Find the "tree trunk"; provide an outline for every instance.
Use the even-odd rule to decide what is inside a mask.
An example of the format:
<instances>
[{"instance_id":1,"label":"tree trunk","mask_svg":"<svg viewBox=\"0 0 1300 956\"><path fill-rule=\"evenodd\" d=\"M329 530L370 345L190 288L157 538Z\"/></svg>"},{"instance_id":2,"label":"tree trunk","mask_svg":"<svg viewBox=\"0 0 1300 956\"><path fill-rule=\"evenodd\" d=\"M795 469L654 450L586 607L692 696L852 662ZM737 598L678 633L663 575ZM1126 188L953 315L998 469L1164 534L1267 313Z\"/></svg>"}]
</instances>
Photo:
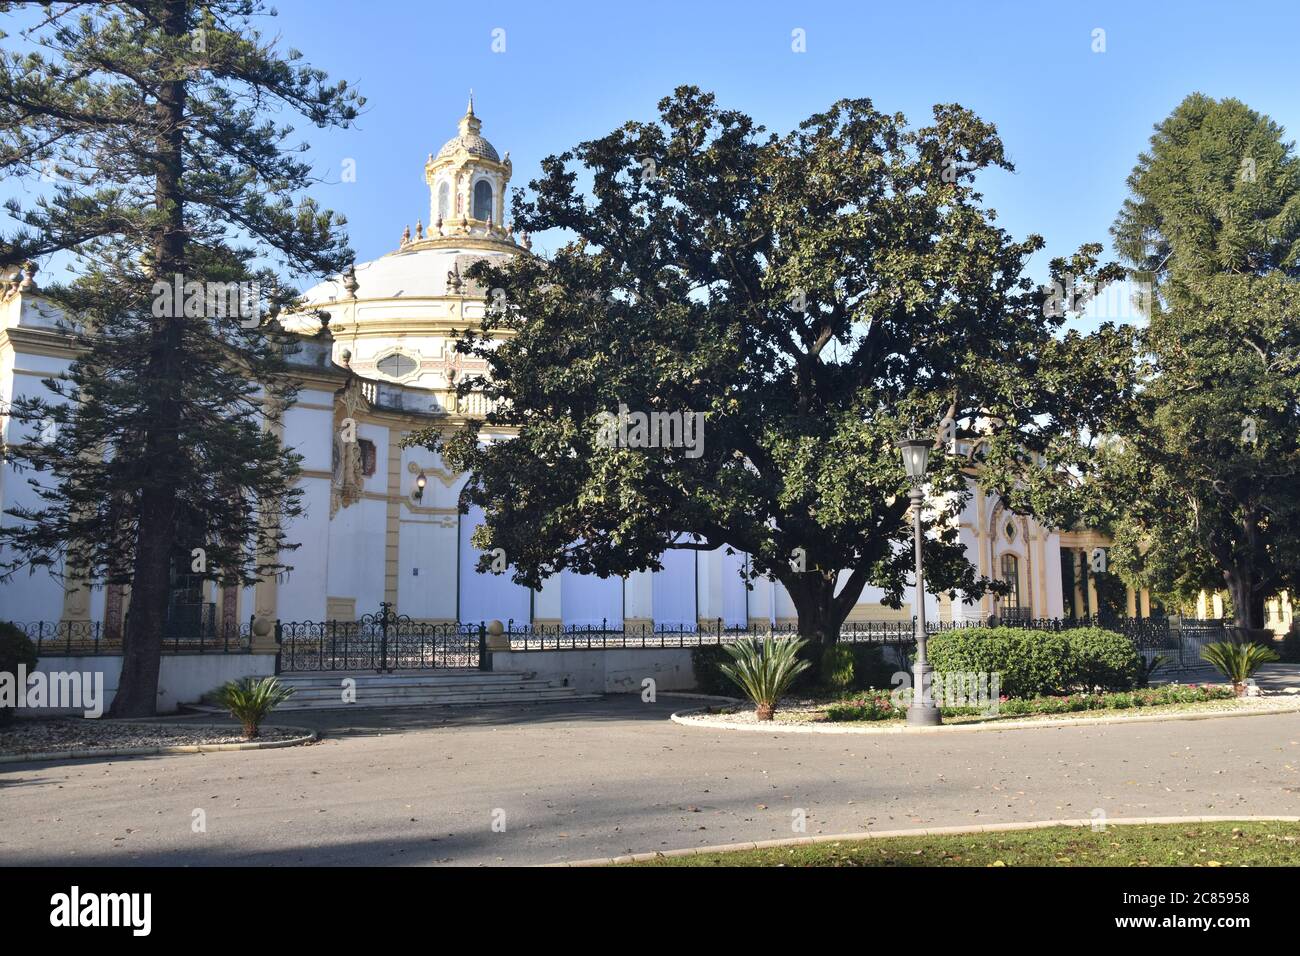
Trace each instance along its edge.
<instances>
[{"instance_id":1,"label":"tree trunk","mask_svg":"<svg viewBox=\"0 0 1300 956\"><path fill-rule=\"evenodd\" d=\"M170 566L178 515L180 459L180 373L176 361L183 344L183 306L174 302L172 313L155 321L146 377L158 387L148 390L142 422L145 429L144 452L149 468L149 484L140 496L129 620L124 637L122 673L109 715L119 718L155 715L163 629L170 583ZM184 202L181 190L186 89L184 79L161 83L153 110L157 147L155 182L155 207L164 218L153 240L154 278L168 282L185 268ZM187 29L188 0L168 0L161 22L168 36L183 38Z\"/></svg>"},{"instance_id":2,"label":"tree trunk","mask_svg":"<svg viewBox=\"0 0 1300 956\"><path fill-rule=\"evenodd\" d=\"M149 523L141 522L136 542L136 556L129 613L123 644L123 659L118 688L109 712L111 717L139 717L155 715L163 630L167 607L175 507L174 499L169 503L155 500L161 496L156 492L142 498L142 506L146 506L152 501L160 505L160 510L169 511L172 517L155 513Z\"/></svg>"},{"instance_id":3,"label":"tree trunk","mask_svg":"<svg viewBox=\"0 0 1300 956\"><path fill-rule=\"evenodd\" d=\"M1234 626L1243 631L1263 630L1265 624L1265 599L1261 590L1255 586L1254 575L1251 568L1244 566L1236 566L1224 571L1224 577L1233 606Z\"/></svg>"},{"instance_id":4,"label":"tree trunk","mask_svg":"<svg viewBox=\"0 0 1300 956\"><path fill-rule=\"evenodd\" d=\"M840 635L840 629L865 585L865 575L855 571L837 596L835 590L838 579L838 573L828 575L822 572L793 573L783 582L797 610L799 637L810 642L826 645L837 643Z\"/></svg>"}]
</instances>

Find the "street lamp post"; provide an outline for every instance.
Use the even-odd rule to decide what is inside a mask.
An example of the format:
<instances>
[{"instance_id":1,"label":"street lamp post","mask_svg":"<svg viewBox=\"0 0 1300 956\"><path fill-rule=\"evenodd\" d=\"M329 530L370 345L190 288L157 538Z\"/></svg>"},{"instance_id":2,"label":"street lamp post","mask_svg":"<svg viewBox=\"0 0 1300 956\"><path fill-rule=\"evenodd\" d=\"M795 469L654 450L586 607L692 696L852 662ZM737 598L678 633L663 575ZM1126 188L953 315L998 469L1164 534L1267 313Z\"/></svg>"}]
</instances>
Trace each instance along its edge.
<instances>
[{"instance_id":1,"label":"street lamp post","mask_svg":"<svg viewBox=\"0 0 1300 956\"><path fill-rule=\"evenodd\" d=\"M912 514L915 557L914 629L917 651L913 669L913 692L907 715L907 723L916 726L935 726L941 723L940 710L934 704L931 693L930 668L927 658L927 638L925 616L923 564L923 541L921 511L924 497L923 486L932 441L928 439L909 437L898 441L906 473L911 483L910 497Z\"/></svg>"}]
</instances>

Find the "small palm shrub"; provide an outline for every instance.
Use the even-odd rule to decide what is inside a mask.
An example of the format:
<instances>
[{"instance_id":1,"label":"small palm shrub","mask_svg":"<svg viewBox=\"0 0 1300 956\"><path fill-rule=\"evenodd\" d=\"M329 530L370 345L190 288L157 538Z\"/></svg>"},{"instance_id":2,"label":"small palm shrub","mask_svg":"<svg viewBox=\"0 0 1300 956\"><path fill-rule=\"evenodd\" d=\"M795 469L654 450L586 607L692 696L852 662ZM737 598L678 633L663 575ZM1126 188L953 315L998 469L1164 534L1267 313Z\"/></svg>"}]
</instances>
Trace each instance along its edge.
<instances>
[{"instance_id":1,"label":"small palm shrub","mask_svg":"<svg viewBox=\"0 0 1300 956\"><path fill-rule=\"evenodd\" d=\"M240 680L228 682L216 691L214 698L217 703L228 710L242 725L245 738L250 740L259 736L261 723L274 708L292 696L293 689L282 684L274 676L258 679L246 677Z\"/></svg>"},{"instance_id":2,"label":"small palm shrub","mask_svg":"<svg viewBox=\"0 0 1300 956\"><path fill-rule=\"evenodd\" d=\"M773 719L777 702L786 692L795 678L810 666L807 661L799 659L798 654L805 641L792 637L777 639L769 636L761 642L751 638L724 646L727 653L732 659L731 663L721 665L720 670L737 685L755 705L757 720L764 721Z\"/></svg>"},{"instance_id":3,"label":"small palm shrub","mask_svg":"<svg viewBox=\"0 0 1300 956\"><path fill-rule=\"evenodd\" d=\"M0 673L10 674L16 683L19 665L24 665L28 674L34 671L37 663L37 656L34 644L19 627L9 622L0 622ZM0 706L0 725L13 718L13 708ZM25 687L16 687L20 694L25 691Z\"/></svg>"},{"instance_id":4,"label":"small palm shrub","mask_svg":"<svg viewBox=\"0 0 1300 956\"><path fill-rule=\"evenodd\" d=\"M1239 696L1245 693L1246 683L1263 664L1280 660L1279 655L1269 647L1251 642L1223 641L1206 645L1202 650L1202 658L1211 664L1232 683Z\"/></svg>"}]
</instances>

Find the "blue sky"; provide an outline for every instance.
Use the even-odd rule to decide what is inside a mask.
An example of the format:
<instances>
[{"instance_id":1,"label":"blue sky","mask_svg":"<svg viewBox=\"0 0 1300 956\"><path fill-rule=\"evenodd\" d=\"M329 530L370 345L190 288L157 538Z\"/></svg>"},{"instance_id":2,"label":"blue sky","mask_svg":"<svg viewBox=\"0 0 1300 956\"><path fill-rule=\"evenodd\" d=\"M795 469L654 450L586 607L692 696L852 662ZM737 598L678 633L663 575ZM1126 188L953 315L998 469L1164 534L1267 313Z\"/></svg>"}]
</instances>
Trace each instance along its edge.
<instances>
[{"instance_id":1,"label":"blue sky","mask_svg":"<svg viewBox=\"0 0 1300 956\"><path fill-rule=\"evenodd\" d=\"M1108 228L1125 194L1124 180L1155 124L1191 91L1239 98L1292 130L1300 123L1295 65L1300 6L1293 3L985 2L844 3L782 2L522 3L460 4L411 0L277 0L278 17L263 24L333 77L354 81L368 100L367 113L352 131L322 131L299 123L320 173L332 181L314 192L323 203L346 214L358 259L372 259L395 248L403 226L427 215L429 197L421 175L424 158L451 136L472 86L485 137L513 158L516 188L537 174L540 158L633 119L653 118L656 101L684 82L714 91L724 106L743 110L780 133L841 97L868 96L884 111L902 111L915 123L924 122L935 102L959 102L997 125L1018 172L985 176L983 190L1013 235L1041 232L1049 246L1032 264L1040 279L1051 256L1069 253L1084 241L1109 241ZM345 159L356 161L356 182L337 182ZM807 52L792 52L791 32L806 31ZM1093 53L1093 30L1105 29L1105 53ZM492 52L493 30L504 30L505 52Z\"/></svg>"},{"instance_id":2,"label":"blue sky","mask_svg":"<svg viewBox=\"0 0 1300 956\"><path fill-rule=\"evenodd\" d=\"M394 249L403 225L428 214L422 159L452 135L472 85L485 136L513 157L515 187L535 176L541 158L635 118L652 118L657 100L684 82L714 91L723 105L744 111L780 133L841 97L868 96L882 109L925 121L934 102L959 102L997 125L1018 171L985 177L984 192L1012 234L1042 233L1049 246L1033 263L1038 276L1052 255L1066 254L1085 241L1102 241L1125 194L1124 181L1155 124L1191 91L1239 98L1293 130L1300 122L1296 68L1300 5L1286 3L917 2L913 3L721 2L455 4L380 0L371 2L281 0L277 28L312 61L337 77L355 80L370 103L358 129L342 133L309 131L318 164L336 179L343 157L356 159L358 181L321 187L319 197L349 217L352 242L362 260ZM791 52L791 32L806 31L807 52ZM1105 29L1106 52L1093 53L1093 30ZM493 30L504 29L505 52L492 52Z\"/></svg>"}]
</instances>

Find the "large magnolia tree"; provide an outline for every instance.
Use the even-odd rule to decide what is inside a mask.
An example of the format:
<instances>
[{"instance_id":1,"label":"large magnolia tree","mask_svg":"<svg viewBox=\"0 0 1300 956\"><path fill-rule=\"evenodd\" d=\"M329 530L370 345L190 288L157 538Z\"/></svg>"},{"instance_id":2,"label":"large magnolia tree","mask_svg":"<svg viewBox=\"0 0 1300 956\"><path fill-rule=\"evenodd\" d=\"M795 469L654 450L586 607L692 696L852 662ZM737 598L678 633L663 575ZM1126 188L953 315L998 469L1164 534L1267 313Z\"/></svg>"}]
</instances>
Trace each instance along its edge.
<instances>
[{"instance_id":1,"label":"large magnolia tree","mask_svg":"<svg viewBox=\"0 0 1300 956\"><path fill-rule=\"evenodd\" d=\"M131 585L121 678L111 712L121 717L154 713L161 645L173 569L229 584L248 584L280 569L284 521L298 513L297 456L283 447L270 428L294 390L282 374L285 339L266 315L294 298L277 276L334 272L351 260L340 219L302 195L315 178L282 115L300 114L318 126L351 124L361 101L346 84L336 84L258 32L263 6L254 0L139 0L109 3L0 4L0 12L14 12L0 65L0 172L35 183L32 202L10 202L11 228L0 239L0 266L57 252L70 255L73 279L47 291L71 317L67 334L80 355L66 374L50 379L51 393L20 397L8 410L6 459L36 485L35 505L15 508L0 530L9 574L46 567L80 587L92 581Z\"/></svg>"},{"instance_id":2,"label":"large magnolia tree","mask_svg":"<svg viewBox=\"0 0 1300 956\"><path fill-rule=\"evenodd\" d=\"M1155 284L1150 322L1142 337L1142 386L1132 403L1121 404L1100 482L1114 521L1116 569L1131 581L1185 602L1202 588L1227 590L1238 627L1262 629L1266 598L1300 583L1300 247L1300 163L1278 124L1235 100L1216 100L1197 94L1188 97L1159 125L1129 178L1130 195L1113 226L1117 247L1135 274Z\"/></svg>"},{"instance_id":3,"label":"large magnolia tree","mask_svg":"<svg viewBox=\"0 0 1300 956\"><path fill-rule=\"evenodd\" d=\"M957 105L936 106L932 124L915 128L864 99L840 101L785 136L772 135L695 88L683 87L661 102L659 122L634 122L550 159L513 210L518 227L533 234L555 229L567 240L552 256L521 256L498 268L480 262L470 271L490 300L483 326L459 345L489 362L489 379L462 381L499 402L484 426L516 430L510 441L481 442L479 429L414 436L472 474L463 501L483 507L487 520L474 539L487 552L504 549L515 581L533 587L563 568L609 576L655 567L665 550L728 548L749 555L746 574L771 576L789 590L804 636L829 643L868 583L883 588L889 604L901 606L911 570L908 485L894 441L915 429L964 454L934 454L928 476L926 568L931 586L978 595L989 585L966 560L952 521L966 497L972 440L978 438L982 479L1018 503L1060 516L1065 500L1054 483L1103 408L1126 388L1124 337L1107 328L1095 336L1061 335L1060 299L1029 280L1026 262L1044 245L1037 235L1016 241L1000 228L974 185L979 172L1011 168L994 127ZM702 442L637 448L637 422L611 442L610 416L635 412L702 414ZM1099 246L1052 264L1053 275L1090 275Z\"/></svg>"}]
</instances>

